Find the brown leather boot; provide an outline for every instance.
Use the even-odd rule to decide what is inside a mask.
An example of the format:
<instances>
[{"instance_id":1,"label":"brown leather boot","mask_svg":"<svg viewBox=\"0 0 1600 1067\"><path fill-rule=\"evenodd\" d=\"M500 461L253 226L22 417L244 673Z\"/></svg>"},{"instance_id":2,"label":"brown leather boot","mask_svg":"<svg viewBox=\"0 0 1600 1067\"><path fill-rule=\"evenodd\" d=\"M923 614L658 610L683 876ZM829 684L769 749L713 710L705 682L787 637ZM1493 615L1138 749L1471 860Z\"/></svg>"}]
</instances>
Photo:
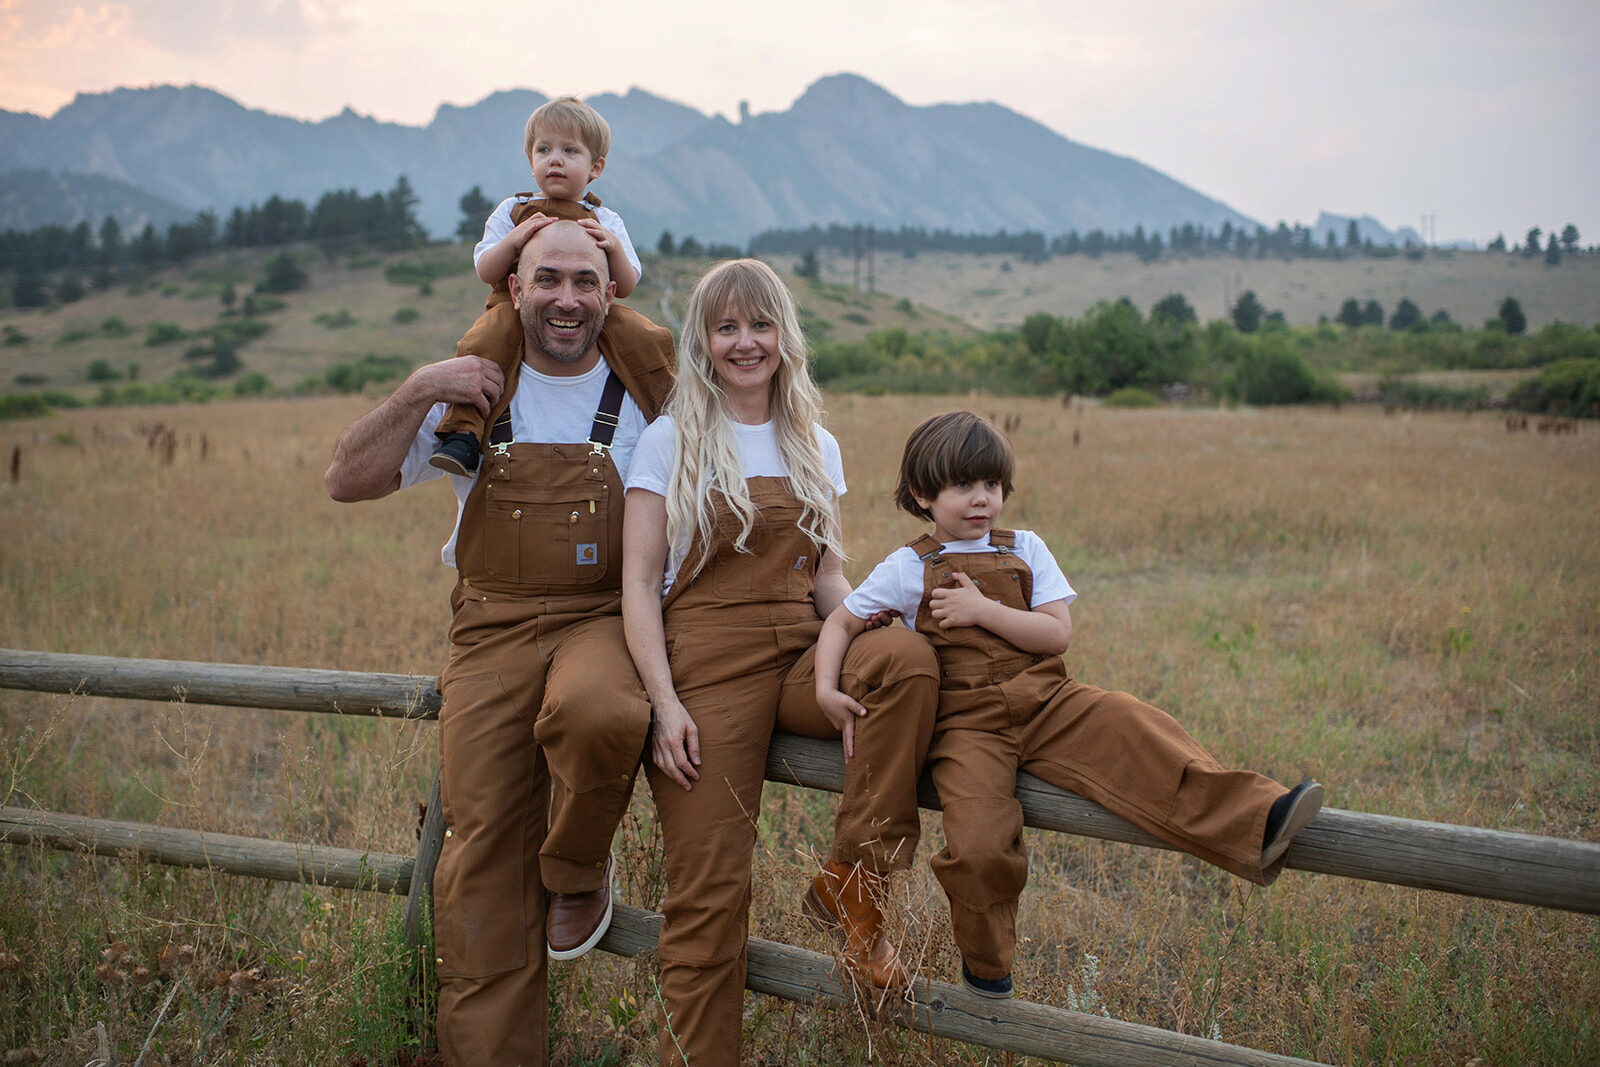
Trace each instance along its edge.
<instances>
[{"instance_id":1,"label":"brown leather boot","mask_svg":"<svg viewBox=\"0 0 1600 1067\"><path fill-rule=\"evenodd\" d=\"M831 860L826 862L803 898L803 910L814 923L837 932L843 939L845 961L860 978L876 989L885 990L902 988L909 979L895 948L882 934L883 917L873 898L886 893L887 879L856 864L842 864Z\"/></svg>"}]
</instances>

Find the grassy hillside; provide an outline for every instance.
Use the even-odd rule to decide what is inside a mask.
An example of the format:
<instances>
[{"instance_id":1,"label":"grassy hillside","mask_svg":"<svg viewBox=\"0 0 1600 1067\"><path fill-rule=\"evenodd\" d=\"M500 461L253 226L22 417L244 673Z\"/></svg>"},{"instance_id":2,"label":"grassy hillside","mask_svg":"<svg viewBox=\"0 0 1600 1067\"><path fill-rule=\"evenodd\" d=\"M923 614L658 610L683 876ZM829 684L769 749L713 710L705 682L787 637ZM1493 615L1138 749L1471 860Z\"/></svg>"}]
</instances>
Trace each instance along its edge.
<instances>
[{"instance_id":1,"label":"grassy hillside","mask_svg":"<svg viewBox=\"0 0 1600 1067\"><path fill-rule=\"evenodd\" d=\"M1388 314L1407 296L1429 316L1441 308L1460 324L1479 327L1509 294L1521 301L1531 331L1556 320L1588 326L1600 323L1600 256L1573 256L1550 268L1539 258L1487 253L1435 252L1415 261L1400 255L1386 259L1357 257L1343 261L1173 257L1146 264L1131 254L1061 256L1034 265L1012 257L924 253L913 258L879 254L874 262L875 289L943 310L980 329L1014 327L1035 310L1074 318L1099 301L1129 297L1143 312L1169 293L1182 292L1204 320L1225 316L1224 296L1254 290L1268 310L1282 310L1291 323L1314 324L1322 314L1335 319L1345 298L1376 299ZM820 254L824 279L846 283L854 279L854 261L849 256Z\"/></svg>"},{"instance_id":2,"label":"grassy hillside","mask_svg":"<svg viewBox=\"0 0 1600 1067\"><path fill-rule=\"evenodd\" d=\"M1020 468L1005 520L1044 535L1081 594L1069 663L1076 678L1133 692L1169 710L1221 760L1290 781L1317 776L1333 807L1600 842L1595 696L1600 686L1600 542L1593 536L1600 435L1508 435L1497 420L1446 415L1384 417L1375 410L1116 411L1044 400L977 401L1012 426ZM74 412L0 425L0 451L20 450L20 477L0 490L0 645L27 649L433 674L443 665L450 575L437 561L454 503L443 484L355 507L332 504L320 484L334 434L372 399L339 397ZM1292 871L1263 891L1172 853L1032 831L1017 973L1023 996L1326 1063L1600 1063L1600 924L1586 916ZM76 1067L97 1057L102 1025L115 1061L182 1064L397 1064L429 1034L406 1004L408 963L391 927L394 902L375 896L0 845L0 1058ZM0 691L0 763L12 805L410 854L417 809L435 764L435 725ZM654 1063L654 962L595 955L552 967L553 1063L630 1066ZM919 527L888 503L901 441L918 419L962 399L832 396L829 403L852 487L843 504L852 581ZM746 1045L750 1063L981 1065L997 1057L836 1013L750 996ZM763 805L751 934L827 950L798 912L812 854L831 832L831 797L772 786ZM957 972L945 906L926 859L943 842L930 813L914 871L896 882L893 928L917 972L948 982ZM657 908L663 885L648 789L641 784L617 845L624 901ZM144 442L158 422L175 432L170 462Z\"/></svg>"},{"instance_id":3,"label":"grassy hillside","mask_svg":"<svg viewBox=\"0 0 1600 1067\"><path fill-rule=\"evenodd\" d=\"M260 372L279 390L322 375L329 366L371 354L400 357L414 365L455 354L455 343L480 309L488 291L471 270L469 249L455 245L440 245L403 253L323 256L301 247L290 250L309 276L305 287L278 297L284 306L252 316L270 328L240 349L241 373ZM0 309L0 393L60 389L90 397L104 384L125 385L133 374L144 383L160 380L193 363L184 354L206 340L201 331L241 317L240 309L275 253L251 252L215 256L159 273L143 282L90 293L84 300L39 310ZM799 299L808 331L816 339L859 340L874 330L890 328L971 332L960 320L891 295L854 293L847 287L797 279L778 264ZM694 284L712 261L702 259L658 258L646 262L645 280L626 303L659 323L676 324ZM116 378L91 381L90 366L103 360ZM172 339L150 345L151 327L163 324ZM230 285L237 296L231 310L220 301Z\"/></svg>"}]
</instances>

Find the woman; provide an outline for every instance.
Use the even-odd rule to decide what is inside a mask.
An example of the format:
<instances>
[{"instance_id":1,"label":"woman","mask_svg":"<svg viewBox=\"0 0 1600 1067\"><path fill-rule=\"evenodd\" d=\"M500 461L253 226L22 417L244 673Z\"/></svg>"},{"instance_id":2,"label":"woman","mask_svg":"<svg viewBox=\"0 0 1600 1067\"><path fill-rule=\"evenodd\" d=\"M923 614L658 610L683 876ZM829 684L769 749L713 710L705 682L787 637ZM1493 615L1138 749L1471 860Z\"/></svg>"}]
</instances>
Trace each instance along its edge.
<instances>
[{"instance_id":1,"label":"woman","mask_svg":"<svg viewBox=\"0 0 1600 1067\"><path fill-rule=\"evenodd\" d=\"M701 279L690 299L679 355L679 378L664 414L641 437L628 476L624 533L624 617L628 644L652 704L654 721L648 776L662 823L668 883L660 943L663 1065L689 1059L695 1067L738 1063L753 847L770 735L775 728L814 737L843 738L847 776L830 855L804 899L809 915L841 930L851 971L878 989L897 988L907 976L883 935L877 904L885 874L908 867L919 835L914 785L926 755L937 702L937 664L927 642L902 628L872 630L853 644L843 672L845 698L822 708L817 701L812 648L824 619L851 589L843 574L838 496L846 490L836 441L819 425L822 397L807 372L803 340L791 295L771 269L754 259L722 263Z\"/></svg>"}]
</instances>

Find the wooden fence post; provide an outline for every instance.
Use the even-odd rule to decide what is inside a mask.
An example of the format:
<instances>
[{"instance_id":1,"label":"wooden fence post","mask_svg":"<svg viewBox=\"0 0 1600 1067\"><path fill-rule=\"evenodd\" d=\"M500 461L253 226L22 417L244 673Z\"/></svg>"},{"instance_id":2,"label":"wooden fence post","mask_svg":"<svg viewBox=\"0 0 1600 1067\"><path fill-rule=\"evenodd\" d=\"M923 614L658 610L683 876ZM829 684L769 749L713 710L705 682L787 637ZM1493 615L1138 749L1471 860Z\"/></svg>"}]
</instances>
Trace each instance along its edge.
<instances>
[{"instance_id":1,"label":"wooden fence post","mask_svg":"<svg viewBox=\"0 0 1600 1067\"><path fill-rule=\"evenodd\" d=\"M434 873L444 837L445 823L442 808L440 772L436 771L427 800L422 822L416 856L407 893L405 932L408 946L414 948L422 942L422 913L425 901L430 923L432 915L432 886Z\"/></svg>"}]
</instances>

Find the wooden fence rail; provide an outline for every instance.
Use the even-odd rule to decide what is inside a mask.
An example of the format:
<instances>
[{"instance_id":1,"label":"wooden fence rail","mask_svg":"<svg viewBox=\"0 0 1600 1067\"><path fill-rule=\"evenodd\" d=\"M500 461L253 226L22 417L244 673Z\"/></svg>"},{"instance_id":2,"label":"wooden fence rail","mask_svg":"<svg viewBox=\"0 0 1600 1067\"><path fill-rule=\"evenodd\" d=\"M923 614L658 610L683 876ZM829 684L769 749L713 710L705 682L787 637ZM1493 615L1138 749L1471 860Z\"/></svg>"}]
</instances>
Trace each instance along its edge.
<instances>
[{"instance_id":1,"label":"wooden fence rail","mask_svg":"<svg viewBox=\"0 0 1600 1067\"><path fill-rule=\"evenodd\" d=\"M1600 915L1600 845L1325 808L1289 849L1287 866L1311 871ZM215 705L412 719L435 719L441 704L430 677L179 661L146 660L0 649L0 688ZM167 864L209 868L257 877L409 894L408 927L414 928L442 835L436 780L417 858L380 854L7 807L0 810L0 842L142 858ZM1287 1064L1305 1061L1022 1001L1000 1002L978 997L959 987L918 979L906 997L881 1007L880 1016L916 1030L1012 1052L1112 1067L1140 1064ZM778 943L750 940L748 988L793 1000L855 1004L833 958ZM1155 847L1169 847L1091 802L1023 774L1017 787L1026 826ZM839 744L778 734L773 737L766 774L768 780L841 792L845 768ZM598 947L619 955L654 950L661 916L618 904L613 926ZM925 777L919 801L937 810L938 796Z\"/></svg>"},{"instance_id":2,"label":"wooden fence rail","mask_svg":"<svg viewBox=\"0 0 1600 1067\"><path fill-rule=\"evenodd\" d=\"M1600 915L1600 844L1326 808L1294 839L1285 865L1307 871ZM419 719L436 718L440 702L431 677L180 661L132 659L0 649L0 688L288 710ZM1022 773L1017 792L1028 827L1161 848L1170 847L1092 802ZM835 792L843 789L844 763L838 743L777 734L770 749L766 775L769 780ZM938 796L925 776L920 800L924 807L939 809Z\"/></svg>"},{"instance_id":3,"label":"wooden fence rail","mask_svg":"<svg viewBox=\"0 0 1600 1067\"><path fill-rule=\"evenodd\" d=\"M904 996L880 1005L878 1017L917 1031L1017 1053L1074 1062L1082 1067L1129 1067L1136 1064L1234 1065L1240 1067L1306 1064L1312 1062L1024 1001L996 1001L974 995L958 986L918 978ZM411 857L318 846L7 807L0 809L0 843L37 845L104 856L133 857L171 865L206 868L274 880L403 893L410 891L415 862ZM748 989L799 1002L855 1007L859 1001L841 974L838 959L781 943L752 938L748 945ZM632 956L656 949L662 915L617 903L610 928L597 947L617 955Z\"/></svg>"}]
</instances>

